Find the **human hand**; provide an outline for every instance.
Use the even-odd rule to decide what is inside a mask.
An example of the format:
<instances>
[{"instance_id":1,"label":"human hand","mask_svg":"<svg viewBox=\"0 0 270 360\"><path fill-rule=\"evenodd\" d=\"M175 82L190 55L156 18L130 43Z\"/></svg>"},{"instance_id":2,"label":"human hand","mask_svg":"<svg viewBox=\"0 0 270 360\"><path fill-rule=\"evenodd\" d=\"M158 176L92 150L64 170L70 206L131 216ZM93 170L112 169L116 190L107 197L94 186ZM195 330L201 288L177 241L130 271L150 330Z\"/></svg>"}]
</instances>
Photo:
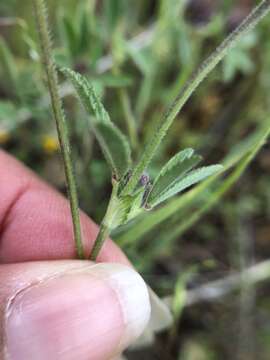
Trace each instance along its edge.
<instances>
[{"instance_id":1,"label":"human hand","mask_svg":"<svg viewBox=\"0 0 270 360\"><path fill-rule=\"evenodd\" d=\"M0 359L21 360L63 360L105 360L115 358L142 333L149 319L150 313L149 299L147 289L142 279L130 266L126 257L110 239L106 242L98 259L103 264L95 264L88 261L71 260L75 255L68 201L40 180L29 170L1 150L0 152ZM85 251L89 253L97 232L97 226L82 212L81 220Z\"/></svg>"}]
</instances>

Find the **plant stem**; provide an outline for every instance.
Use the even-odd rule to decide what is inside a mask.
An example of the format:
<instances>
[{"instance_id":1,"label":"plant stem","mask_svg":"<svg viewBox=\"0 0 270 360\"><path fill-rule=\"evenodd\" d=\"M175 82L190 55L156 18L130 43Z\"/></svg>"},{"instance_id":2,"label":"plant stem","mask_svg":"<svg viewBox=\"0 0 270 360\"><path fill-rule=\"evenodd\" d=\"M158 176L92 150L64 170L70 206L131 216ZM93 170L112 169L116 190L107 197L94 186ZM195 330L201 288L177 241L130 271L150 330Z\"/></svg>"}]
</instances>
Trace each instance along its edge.
<instances>
[{"instance_id":1,"label":"plant stem","mask_svg":"<svg viewBox=\"0 0 270 360\"><path fill-rule=\"evenodd\" d=\"M94 246L91 252L89 259L91 261L96 261L98 255L105 241L108 237L110 234L110 229L102 222L100 226L99 232L95 241Z\"/></svg>"},{"instance_id":2,"label":"plant stem","mask_svg":"<svg viewBox=\"0 0 270 360\"><path fill-rule=\"evenodd\" d=\"M59 141L63 158L66 179L70 202L71 213L73 224L73 229L77 254L80 259L84 258L81 236L80 220L79 213L77 192L72 160L71 157L71 151L69 139L68 130L60 96L59 93L58 78L53 59L52 51L47 19L47 11L44 0L33 0L35 15L39 32L40 42L41 46L42 58L47 75L48 86L50 94L52 107L57 129Z\"/></svg>"},{"instance_id":3,"label":"plant stem","mask_svg":"<svg viewBox=\"0 0 270 360\"><path fill-rule=\"evenodd\" d=\"M224 57L227 53L236 43L241 37L254 28L261 19L267 14L270 9L270 0L263 0L239 26L236 30L229 35L220 45L201 65L194 73L174 101L157 125L157 127L140 160L133 172L132 176L126 186L123 190L122 194L125 195L129 194L133 191L137 184L141 175L149 164L155 154L158 147L178 113L196 89L205 78Z\"/></svg>"},{"instance_id":4,"label":"plant stem","mask_svg":"<svg viewBox=\"0 0 270 360\"><path fill-rule=\"evenodd\" d=\"M105 241L108 237L109 236L111 231L115 213L117 210L117 203L118 205L117 196L119 184L119 183L113 180L113 186L110 200L107 209L106 213L104 217L100 226L99 232L96 239L90 255L89 260L94 261L96 260L99 253Z\"/></svg>"}]
</instances>

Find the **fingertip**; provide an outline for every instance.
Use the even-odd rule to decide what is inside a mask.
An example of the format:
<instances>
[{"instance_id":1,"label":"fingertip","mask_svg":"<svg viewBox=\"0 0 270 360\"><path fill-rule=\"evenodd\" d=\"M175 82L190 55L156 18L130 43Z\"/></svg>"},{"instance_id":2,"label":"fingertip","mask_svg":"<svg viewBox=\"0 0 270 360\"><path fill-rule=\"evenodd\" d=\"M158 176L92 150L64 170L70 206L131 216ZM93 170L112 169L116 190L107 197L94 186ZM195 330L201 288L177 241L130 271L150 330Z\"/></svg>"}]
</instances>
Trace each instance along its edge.
<instances>
[{"instance_id":1,"label":"fingertip","mask_svg":"<svg viewBox=\"0 0 270 360\"><path fill-rule=\"evenodd\" d=\"M150 315L150 306L148 292L145 284L141 277L132 269L126 266L106 263L108 264L96 264L72 270L57 277L51 278L21 291L16 295L8 309L6 325L7 345L7 351L11 360L34 358L38 360L49 359L81 359L104 360L113 357L124 349L141 334L148 322Z\"/></svg>"}]
</instances>

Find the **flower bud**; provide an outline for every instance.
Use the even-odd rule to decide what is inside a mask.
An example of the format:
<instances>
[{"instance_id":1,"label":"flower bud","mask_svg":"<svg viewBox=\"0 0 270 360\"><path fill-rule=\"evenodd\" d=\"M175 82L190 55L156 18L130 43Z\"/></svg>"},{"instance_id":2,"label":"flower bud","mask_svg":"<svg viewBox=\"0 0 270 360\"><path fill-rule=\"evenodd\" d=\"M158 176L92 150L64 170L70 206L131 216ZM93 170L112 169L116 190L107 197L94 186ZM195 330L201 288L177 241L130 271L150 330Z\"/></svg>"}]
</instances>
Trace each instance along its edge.
<instances>
[{"instance_id":1,"label":"flower bud","mask_svg":"<svg viewBox=\"0 0 270 360\"><path fill-rule=\"evenodd\" d=\"M150 179L149 175L146 173L145 173L141 175L139 182L141 186L145 186L149 183Z\"/></svg>"}]
</instances>

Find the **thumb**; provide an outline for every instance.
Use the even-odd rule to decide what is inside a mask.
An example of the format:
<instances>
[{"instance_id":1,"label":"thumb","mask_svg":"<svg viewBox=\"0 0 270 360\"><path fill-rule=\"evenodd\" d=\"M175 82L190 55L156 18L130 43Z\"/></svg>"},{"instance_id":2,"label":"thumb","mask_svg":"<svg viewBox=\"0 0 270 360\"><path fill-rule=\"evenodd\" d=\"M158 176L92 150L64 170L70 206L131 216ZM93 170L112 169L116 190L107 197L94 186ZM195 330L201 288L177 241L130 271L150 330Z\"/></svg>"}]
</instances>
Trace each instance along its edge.
<instances>
[{"instance_id":1,"label":"thumb","mask_svg":"<svg viewBox=\"0 0 270 360\"><path fill-rule=\"evenodd\" d=\"M0 358L14 360L44 359L57 360L107 360L115 357L120 353L141 334L147 324L150 314L150 306L147 288L141 277L132 269L123 265L105 263L97 264L80 261L57 261L53 262L34 262L0 266L0 328L3 332L0 336Z\"/></svg>"}]
</instances>

